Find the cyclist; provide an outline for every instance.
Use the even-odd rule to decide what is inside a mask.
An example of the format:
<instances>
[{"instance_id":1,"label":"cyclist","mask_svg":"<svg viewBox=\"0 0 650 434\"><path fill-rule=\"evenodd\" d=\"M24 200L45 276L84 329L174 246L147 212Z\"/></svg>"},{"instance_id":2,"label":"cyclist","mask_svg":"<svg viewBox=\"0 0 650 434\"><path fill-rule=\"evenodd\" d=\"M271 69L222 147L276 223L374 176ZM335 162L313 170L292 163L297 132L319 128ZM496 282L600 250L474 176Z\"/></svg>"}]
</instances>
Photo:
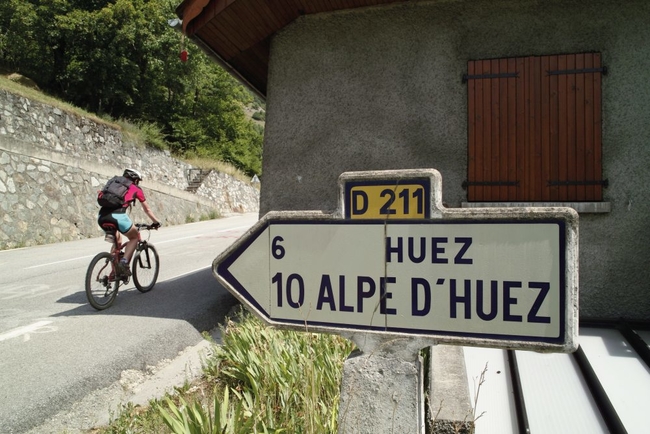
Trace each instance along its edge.
<instances>
[{"instance_id":1,"label":"cyclist","mask_svg":"<svg viewBox=\"0 0 650 434\"><path fill-rule=\"evenodd\" d=\"M154 228L160 227L161 225L146 201L143 191L138 185L142 179L142 175L136 170L127 168L122 175L132 181L124 197L124 202L122 206L117 209L102 207L99 212L98 219L98 223L106 232L106 241L113 242L113 234L105 229L105 225L118 229L113 233L117 238L117 245L120 246L120 233L124 234L129 240L126 245L124 255L121 259L117 271L119 275L130 276L129 264L132 256L137 246L138 237L138 233L137 229L126 212L127 212L137 199L141 204L146 215L150 218L153 223Z\"/></svg>"}]
</instances>

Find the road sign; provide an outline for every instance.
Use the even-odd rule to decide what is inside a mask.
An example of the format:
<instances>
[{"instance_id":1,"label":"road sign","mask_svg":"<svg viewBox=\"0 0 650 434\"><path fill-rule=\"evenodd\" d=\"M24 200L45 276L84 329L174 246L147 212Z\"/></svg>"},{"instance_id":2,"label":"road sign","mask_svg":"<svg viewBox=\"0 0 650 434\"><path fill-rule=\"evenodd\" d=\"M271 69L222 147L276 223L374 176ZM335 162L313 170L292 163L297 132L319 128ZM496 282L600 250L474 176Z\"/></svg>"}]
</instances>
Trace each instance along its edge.
<instances>
[{"instance_id":1,"label":"road sign","mask_svg":"<svg viewBox=\"0 0 650 434\"><path fill-rule=\"evenodd\" d=\"M374 180L352 181L345 184L345 195L346 213L345 218L360 219L375 219L398 218L421 219L430 217L430 185L428 179L405 179L396 184L394 180Z\"/></svg>"},{"instance_id":2,"label":"road sign","mask_svg":"<svg viewBox=\"0 0 650 434\"><path fill-rule=\"evenodd\" d=\"M446 210L438 206L428 213L441 218L418 219L344 219L345 209L334 215L311 212L278 212L266 214L249 232L214 261L214 273L218 280L245 304L271 325L336 333L363 332L402 336L428 337L436 342L549 351L570 351L575 349L577 329L577 247L576 212L570 209ZM431 203L439 203L434 190Z\"/></svg>"}]
</instances>

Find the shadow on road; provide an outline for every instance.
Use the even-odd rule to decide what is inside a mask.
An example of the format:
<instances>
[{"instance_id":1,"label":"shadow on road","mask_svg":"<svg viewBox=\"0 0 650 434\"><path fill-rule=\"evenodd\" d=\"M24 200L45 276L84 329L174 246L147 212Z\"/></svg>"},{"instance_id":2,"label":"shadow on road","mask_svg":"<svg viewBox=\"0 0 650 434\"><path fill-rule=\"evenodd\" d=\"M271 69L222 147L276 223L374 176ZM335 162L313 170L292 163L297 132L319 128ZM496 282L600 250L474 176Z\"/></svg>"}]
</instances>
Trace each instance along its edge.
<instances>
[{"instance_id":1,"label":"shadow on road","mask_svg":"<svg viewBox=\"0 0 650 434\"><path fill-rule=\"evenodd\" d=\"M69 303L82 305L61 313L52 316L57 317L91 315L120 315L176 319L186 321L200 332L212 329L222 323L224 316L239 302L215 280L210 267L197 272L165 281L159 281L150 292L142 293L135 288L132 282L125 286L121 286L117 298L111 307L102 311L97 311L88 304L85 292L81 291L68 295L58 300L57 303Z\"/></svg>"}]
</instances>

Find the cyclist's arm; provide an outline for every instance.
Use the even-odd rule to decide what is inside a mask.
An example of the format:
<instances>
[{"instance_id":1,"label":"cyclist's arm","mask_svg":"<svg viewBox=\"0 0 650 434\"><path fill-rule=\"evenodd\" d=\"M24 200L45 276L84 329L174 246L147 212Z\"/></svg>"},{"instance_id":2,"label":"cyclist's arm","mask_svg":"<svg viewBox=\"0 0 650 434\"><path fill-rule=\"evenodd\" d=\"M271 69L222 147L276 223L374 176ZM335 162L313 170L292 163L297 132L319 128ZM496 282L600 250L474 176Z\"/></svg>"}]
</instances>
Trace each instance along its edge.
<instances>
[{"instance_id":1,"label":"cyclist's arm","mask_svg":"<svg viewBox=\"0 0 650 434\"><path fill-rule=\"evenodd\" d=\"M150 218L153 223L159 222L159 221L152 211L150 207L148 205L146 201L142 201L141 204L146 215Z\"/></svg>"}]
</instances>

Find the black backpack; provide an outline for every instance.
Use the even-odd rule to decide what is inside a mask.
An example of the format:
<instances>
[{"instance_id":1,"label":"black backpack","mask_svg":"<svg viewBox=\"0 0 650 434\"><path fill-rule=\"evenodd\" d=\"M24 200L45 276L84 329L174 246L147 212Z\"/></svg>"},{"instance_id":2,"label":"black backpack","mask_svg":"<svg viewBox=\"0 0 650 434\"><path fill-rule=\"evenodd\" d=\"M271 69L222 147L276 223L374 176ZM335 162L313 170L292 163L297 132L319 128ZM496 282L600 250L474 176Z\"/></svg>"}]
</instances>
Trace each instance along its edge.
<instances>
[{"instance_id":1,"label":"black backpack","mask_svg":"<svg viewBox=\"0 0 650 434\"><path fill-rule=\"evenodd\" d=\"M125 194L132 183L132 181L125 177L121 176L115 176L109 180L103 188L98 194L97 202L101 207L119 209L124 203Z\"/></svg>"}]
</instances>

